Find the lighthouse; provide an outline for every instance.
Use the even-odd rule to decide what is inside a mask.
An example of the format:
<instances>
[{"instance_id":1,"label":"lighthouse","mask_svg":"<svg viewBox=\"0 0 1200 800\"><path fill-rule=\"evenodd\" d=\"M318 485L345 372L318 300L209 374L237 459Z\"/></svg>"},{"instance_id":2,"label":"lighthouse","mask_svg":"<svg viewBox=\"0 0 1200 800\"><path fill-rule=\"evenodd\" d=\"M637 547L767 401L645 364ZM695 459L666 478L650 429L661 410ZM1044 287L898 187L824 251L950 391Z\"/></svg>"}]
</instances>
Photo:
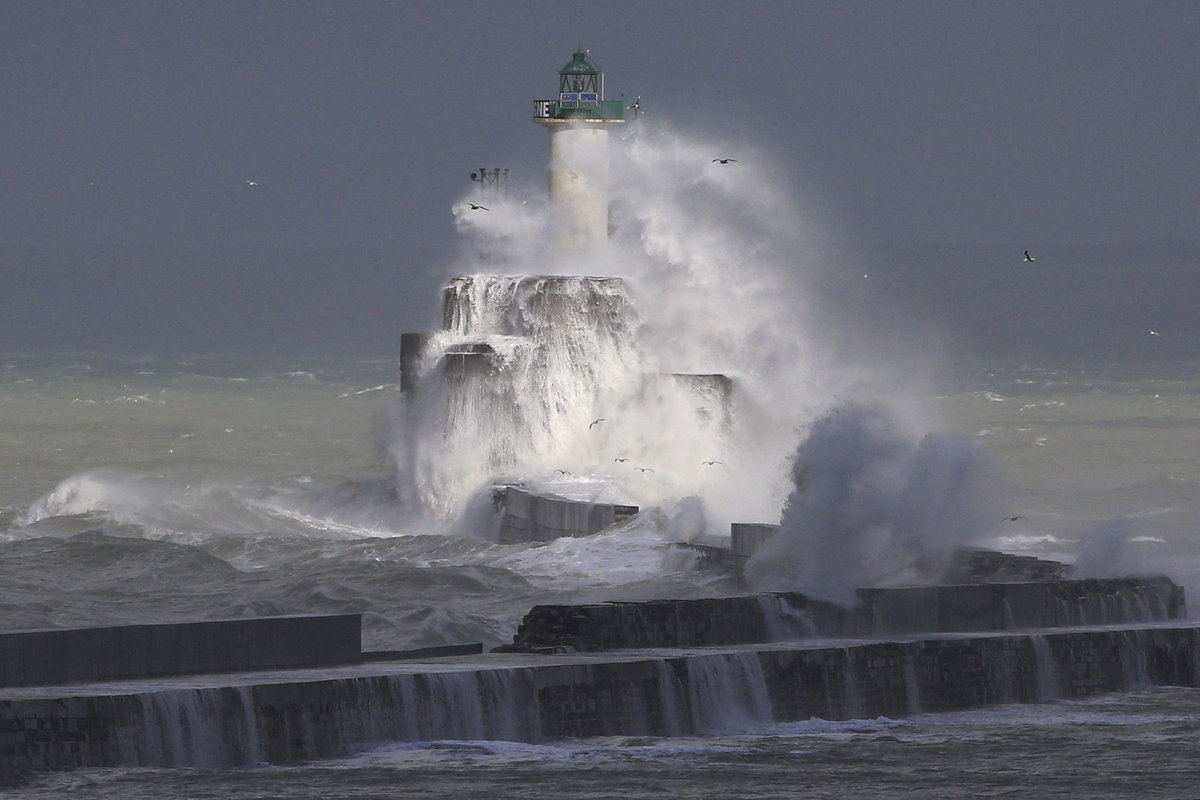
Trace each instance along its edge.
<instances>
[{"instance_id":1,"label":"lighthouse","mask_svg":"<svg viewBox=\"0 0 1200 800\"><path fill-rule=\"evenodd\" d=\"M578 51L559 72L558 99L535 101L534 121L549 130L548 184L551 209L551 223L557 245L569 248L586 248L607 240L609 221L608 197L609 177L608 140L610 127L624 122L625 106L623 100L604 100L603 74L590 60L587 51Z\"/></svg>"}]
</instances>

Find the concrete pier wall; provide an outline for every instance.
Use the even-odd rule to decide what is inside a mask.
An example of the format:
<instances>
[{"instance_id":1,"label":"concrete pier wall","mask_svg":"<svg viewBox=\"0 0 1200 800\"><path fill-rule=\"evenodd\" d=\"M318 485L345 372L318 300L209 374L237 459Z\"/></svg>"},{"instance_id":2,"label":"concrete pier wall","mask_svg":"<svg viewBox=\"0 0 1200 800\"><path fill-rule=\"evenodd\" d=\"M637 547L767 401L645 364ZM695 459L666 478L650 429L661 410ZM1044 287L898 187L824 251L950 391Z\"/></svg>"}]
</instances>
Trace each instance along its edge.
<instances>
[{"instance_id":1,"label":"concrete pier wall","mask_svg":"<svg viewBox=\"0 0 1200 800\"><path fill-rule=\"evenodd\" d=\"M273 617L179 623L132 625L82 629L44 629L0 634L0 687L60 684L271 668L307 668L358 662L361 649L361 614Z\"/></svg>"},{"instance_id":2,"label":"concrete pier wall","mask_svg":"<svg viewBox=\"0 0 1200 800\"><path fill-rule=\"evenodd\" d=\"M808 637L871 637L939 632L974 632L1050 628L1091 624L1125 624L1179 619L1186 616L1183 589L1166 578L1120 578L1112 579L912 587L858 590L858 606L849 609L792 592L734 597L533 607L520 626L509 651L600 651L627 648L688 647L754 643Z\"/></svg>"},{"instance_id":3,"label":"concrete pier wall","mask_svg":"<svg viewBox=\"0 0 1200 800\"><path fill-rule=\"evenodd\" d=\"M796 643L657 654L484 657L337 668L311 673L236 676L225 684L178 679L141 687L102 685L73 689L0 689L0 768L10 772L83 766L150 765L211 768L337 757L381 742L471 739L526 741L607 735L692 735L736 730L757 724L812 718L844 719L1079 697L1141 685L1199 686L1200 640L1196 626L1178 625L985 635L930 636L917 639L806 646Z\"/></svg>"}]
</instances>

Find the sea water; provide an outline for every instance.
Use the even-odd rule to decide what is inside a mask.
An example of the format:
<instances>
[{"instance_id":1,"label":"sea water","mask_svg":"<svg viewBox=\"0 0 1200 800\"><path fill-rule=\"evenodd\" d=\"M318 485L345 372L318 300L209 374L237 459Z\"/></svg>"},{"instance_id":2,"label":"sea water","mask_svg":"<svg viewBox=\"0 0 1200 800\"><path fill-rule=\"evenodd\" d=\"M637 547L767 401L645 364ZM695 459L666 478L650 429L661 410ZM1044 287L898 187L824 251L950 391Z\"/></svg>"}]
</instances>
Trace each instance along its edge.
<instances>
[{"instance_id":1,"label":"sea water","mask_svg":"<svg viewBox=\"0 0 1200 800\"><path fill-rule=\"evenodd\" d=\"M509 641L523 614L536 603L713 595L739 591L727 577L693 571L691 562L670 546L669 511L649 508L635 523L593 537L501 546L469 520L442 520L400 502L390 448L396 422L398 366L390 360L330 361L205 357L179 361L78 357L4 357L0 367L0 625L6 630L300 613L363 613L366 648L395 649L448 643ZM550 743L430 742L389 745L331 763L207 772L124 768L41 775L9 794L19 797L392 797L414 795L577 796L930 796L1190 796L1196 771L1190 752L1200 725L1200 692L1149 688L1091 700L896 719L770 724L757 719L726 720L718 736L680 739L624 738ZM931 403L947 428L971 436L997 458L1006 484L1004 513L982 544L1011 552L1071 561L1096 572L1167 574L1200 597L1200 378L1192 365L1122 367L1094 364L1060 368L978 365L943 372Z\"/></svg>"}]
</instances>

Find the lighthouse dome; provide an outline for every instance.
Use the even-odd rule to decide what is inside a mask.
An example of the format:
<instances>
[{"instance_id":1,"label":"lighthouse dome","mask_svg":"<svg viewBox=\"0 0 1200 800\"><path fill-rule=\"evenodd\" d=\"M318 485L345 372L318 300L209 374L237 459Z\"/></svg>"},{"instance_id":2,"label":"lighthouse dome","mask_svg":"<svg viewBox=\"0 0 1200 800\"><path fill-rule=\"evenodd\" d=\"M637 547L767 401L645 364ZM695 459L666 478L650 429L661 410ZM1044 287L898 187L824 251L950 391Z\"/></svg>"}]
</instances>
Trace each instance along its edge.
<instances>
[{"instance_id":1,"label":"lighthouse dome","mask_svg":"<svg viewBox=\"0 0 1200 800\"><path fill-rule=\"evenodd\" d=\"M594 75L598 74L598 70L588 59L588 55L586 51L576 51L572 57L572 61L565 65L560 71L560 75Z\"/></svg>"}]
</instances>

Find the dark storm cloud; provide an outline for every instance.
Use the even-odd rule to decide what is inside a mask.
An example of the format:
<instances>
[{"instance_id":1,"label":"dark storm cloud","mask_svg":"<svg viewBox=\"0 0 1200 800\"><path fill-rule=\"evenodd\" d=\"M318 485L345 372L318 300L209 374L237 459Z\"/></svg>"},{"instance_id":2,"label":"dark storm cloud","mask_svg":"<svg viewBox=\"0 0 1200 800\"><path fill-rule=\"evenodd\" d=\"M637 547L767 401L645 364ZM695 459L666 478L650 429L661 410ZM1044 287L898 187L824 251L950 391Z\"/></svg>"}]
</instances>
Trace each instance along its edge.
<instances>
[{"instance_id":1,"label":"dark storm cloud","mask_svg":"<svg viewBox=\"0 0 1200 800\"><path fill-rule=\"evenodd\" d=\"M0 269L8 288L0 350L85 347L205 349L210 346L391 351L401 331L427 327L440 280L455 246L449 205L469 187L468 172L480 166L509 166L517 183L541 186L546 136L530 122L532 100L551 94L556 72L577 45L587 46L607 73L609 96L640 97L647 114L726 143L767 151L809 208L852 240L872 275L941 315L963 335L1020 351L1055 341L1040 309L1091 311L1144 274L1165 288L1194 271L1200 200L1200 161L1193 141L1200 126L1200 7L1193 3L605 3L389 3L0 2ZM1015 284L1008 270L1027 246L1044 255L1031 283ZM979 315L1015 299L1029 316L1025 325ZM1173 327L1173 306L1149 306L1144 327ZM1156 246L1153 269L1138 262L1142 241ZM1186 282L1156 291L1173 299L1196 288Z\"/></svg>"}]
</instances>

